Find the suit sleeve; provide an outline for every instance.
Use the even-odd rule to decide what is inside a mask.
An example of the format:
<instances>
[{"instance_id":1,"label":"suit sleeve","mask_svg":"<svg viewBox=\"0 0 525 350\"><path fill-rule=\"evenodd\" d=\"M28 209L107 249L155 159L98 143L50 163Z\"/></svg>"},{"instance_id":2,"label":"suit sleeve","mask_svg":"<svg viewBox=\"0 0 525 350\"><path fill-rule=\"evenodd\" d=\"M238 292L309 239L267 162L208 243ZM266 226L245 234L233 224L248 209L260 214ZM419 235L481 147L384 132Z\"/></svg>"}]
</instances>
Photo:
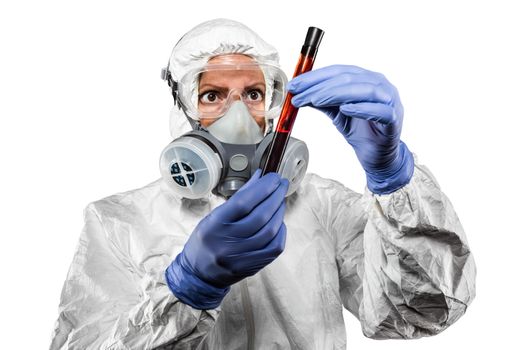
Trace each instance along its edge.
<instances>
[{"instance_id":1,"label":"suit sleeve","mask_svg":"<svg viewBox=\"0 0 525 350\"><path fill-rule=\"evenodd\" d=\"M340 295L344 306L360 320L364 335L374 339L413 338L435 335L454 323L463 315L475 296L475 285L476 267L463 229L450 201L445 195L428 169L416 163L415 172L409 184L393 193L386 195L375 195L367 189L361 197L338 183L331 189L326 200L330 203L325 217L327 230L334 238L340 285Z\"/></svg>"},{"instance_id":2,"label":"suit sleeve","mask_svg":"<svg viewBox=\"0 0 525 350\"><path fill-rule=\"evenodd\" d=\"M105 230L93 204L84 209L85 226L82 231L72 263L62 290L59 308L59 316L54 329L50 349L153 349L159 347L167 349L186 349L195 348L211 328L218 316L219 310L197 310L179 301L171 292L164 279L164 270L155 274L145 273L134 266Z\"/></svg>"}]
</instances>

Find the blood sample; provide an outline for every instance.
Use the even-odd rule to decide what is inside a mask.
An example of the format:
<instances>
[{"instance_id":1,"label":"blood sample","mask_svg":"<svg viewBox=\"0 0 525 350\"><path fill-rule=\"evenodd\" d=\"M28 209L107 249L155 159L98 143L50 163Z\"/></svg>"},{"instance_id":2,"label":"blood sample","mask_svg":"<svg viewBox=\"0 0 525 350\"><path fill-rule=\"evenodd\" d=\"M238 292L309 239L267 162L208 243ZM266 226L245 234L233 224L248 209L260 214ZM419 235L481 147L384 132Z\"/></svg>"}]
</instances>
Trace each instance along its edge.
<instances>
[{"instance_id":1,"label":"blood sample","mask_svg":"<svg viewBox=\"0 0 525 350\"><path fill-rule=\"evenodd\" d=\"M272 141L270 148L262 173L263 175L269 172L277 172L281 163L298 111L298 109L291 102L292 94L288 92L284 103ZM313 66L320 42L325 32L317 27L309 27L304 44L303 44L300 57L295 69L293 76L294 77L311 70Z\"/></svg>"}]
</instances>

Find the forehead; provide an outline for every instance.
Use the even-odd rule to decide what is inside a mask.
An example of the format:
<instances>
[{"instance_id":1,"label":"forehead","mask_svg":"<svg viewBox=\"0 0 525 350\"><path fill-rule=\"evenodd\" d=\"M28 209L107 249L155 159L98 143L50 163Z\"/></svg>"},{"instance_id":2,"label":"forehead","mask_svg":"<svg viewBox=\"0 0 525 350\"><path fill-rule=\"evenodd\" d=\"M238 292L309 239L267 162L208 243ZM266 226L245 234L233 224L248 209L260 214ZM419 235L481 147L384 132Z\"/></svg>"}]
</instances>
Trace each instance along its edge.
<instances>
[{"instance_id":1,"label":"forehead","mask_svg":"<svg viewBox=\"0 0 525 350\"><path fill-rule=\"evenodd\" d=\"M222 55L214 56L208 60L208 64L229 64L227 63L234 64L252 63L256 63L256 61L251 57L247 55L241 54L224 54Z\"/></svg>"},{"instance_id":2,"label":"forehead","mask_svg":"<svg viewBox=\"0 0 525 350\"><path fill-rule=\"evenodd\" d=\"M252 58L246 55L238 54L230 54L226 55L215 56L208 61L208 65L211 67L223 66L219 69L211 69L204 72L200 75L199 85L209 84L232 87L250 85L261 84L265 83L264 75L261 69L256 65L253 64L257 62ZM227 69L230 65L233 69Z\"/></svg>"}]
</instances>

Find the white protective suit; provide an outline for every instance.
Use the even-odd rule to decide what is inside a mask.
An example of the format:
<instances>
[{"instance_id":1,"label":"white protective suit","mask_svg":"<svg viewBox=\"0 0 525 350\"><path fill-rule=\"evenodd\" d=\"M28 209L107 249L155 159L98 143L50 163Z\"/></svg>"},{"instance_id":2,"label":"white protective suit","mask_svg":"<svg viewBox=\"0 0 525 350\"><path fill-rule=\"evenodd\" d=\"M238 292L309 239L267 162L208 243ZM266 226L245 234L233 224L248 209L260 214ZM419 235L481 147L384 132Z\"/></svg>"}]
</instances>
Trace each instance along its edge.
<instances>
[{"instance_id":1,"label":"white protective suit","mask_svg":"<svg viewBox=\"0 0 525 350\"><path fill-rule=\"evenodd\" d=\"M364 335L373 338L413 338L438 334L462 316L475 295L475 265L464 232L451 204L427 168L416 162L415 171L410 183L392 194L378 196L365 189L364 195L354 192L336 181L308 173L297 192L286 199L287 242L285 250L275 261L253 276L233 285L218 309L201 311L179 302L166 285L164 271L180 251L199 221L225 200L214 195L197 201L176 197L160 179L142 188L114 195L89 204L85 210L85 225L62 292L58 318L50 349L345 349L346 339L342 305L360 320ZM178 44L170 64L174 73L199 59L222 52L243 52L276 60L277 55L274 49L240 23L224 20L216 20L202 24L188 33ZM188 128L186 119L176 110L172 115L171 131L174 138ZM348 157L352 157L352 148L348 146Z\"/></svg>"}]
</instances>

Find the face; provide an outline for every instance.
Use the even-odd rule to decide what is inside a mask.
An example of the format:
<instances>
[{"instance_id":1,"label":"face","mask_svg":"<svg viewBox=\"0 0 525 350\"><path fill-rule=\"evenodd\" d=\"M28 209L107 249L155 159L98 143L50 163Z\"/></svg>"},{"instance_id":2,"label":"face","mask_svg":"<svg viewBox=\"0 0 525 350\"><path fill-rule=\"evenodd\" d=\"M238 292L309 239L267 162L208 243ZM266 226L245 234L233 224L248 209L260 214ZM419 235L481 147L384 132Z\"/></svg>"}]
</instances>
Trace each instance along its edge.
<instances>
[{"instance_id":1,"label":"face","mask_svg":"<svg viewBox=\"0 0 525 350\"><path fill-rule=\"evenodd\" d=\"M259 69L248 69L246 70L213 70L204 72L200 77L198 93L198 105L199 111L204 112L211 108L222 100L229 97L233 101L243 99L246 104L253 110L264 110L265 104L265 94L266 86L263 72ZM240 54L229 54L214 57L208 61L208 64L243 64L256 62L251 57ZM253 118L263 131L265 126L265 118L261 116L257 116L252 114ZM202 126L207 127L217 119L200 119Z\"/></svg>"}]
</instances>

